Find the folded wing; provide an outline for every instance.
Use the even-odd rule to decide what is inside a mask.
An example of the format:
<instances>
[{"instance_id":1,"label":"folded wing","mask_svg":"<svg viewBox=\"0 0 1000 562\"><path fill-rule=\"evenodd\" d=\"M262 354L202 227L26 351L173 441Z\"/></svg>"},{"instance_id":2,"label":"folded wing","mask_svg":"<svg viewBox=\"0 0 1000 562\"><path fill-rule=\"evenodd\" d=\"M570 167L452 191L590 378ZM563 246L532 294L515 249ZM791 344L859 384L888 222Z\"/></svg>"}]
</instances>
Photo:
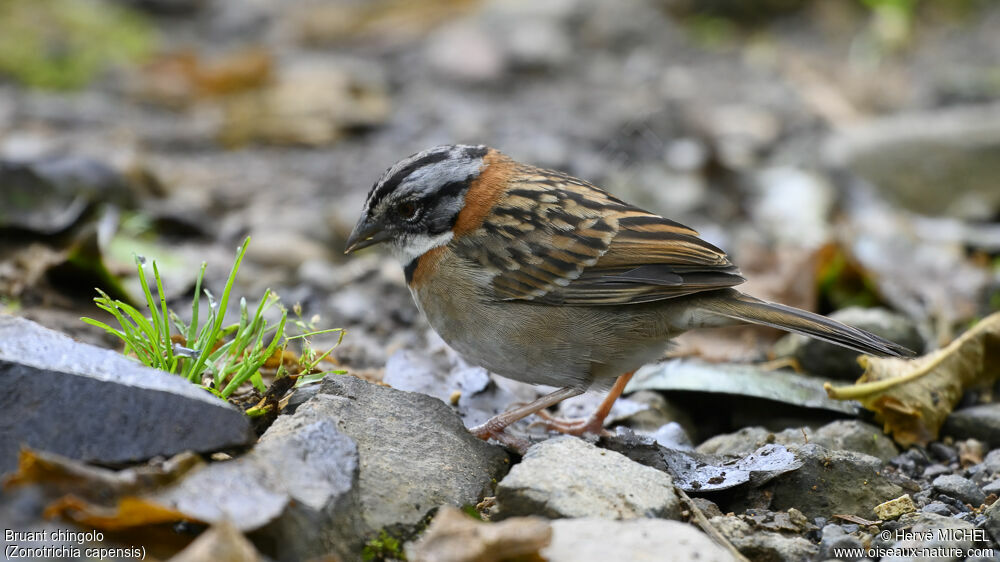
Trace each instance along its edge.
<instances>
[{"instance_id":1,"label":"folded wing","mask_svg":"<svg viewBox=\"0 0 1000 562\"><path fill-rule=\"evenodd\" d=\"M636 304L673 298L694 293L735 286L744 280L724 252L699 238L694 230L632 206L588 183L557 172L532 169L508 189L480 230L455 241L456 252L486 269L491 276L492 299L518 300L542 304L580 306Z\"/></svg>"}]
</instances>

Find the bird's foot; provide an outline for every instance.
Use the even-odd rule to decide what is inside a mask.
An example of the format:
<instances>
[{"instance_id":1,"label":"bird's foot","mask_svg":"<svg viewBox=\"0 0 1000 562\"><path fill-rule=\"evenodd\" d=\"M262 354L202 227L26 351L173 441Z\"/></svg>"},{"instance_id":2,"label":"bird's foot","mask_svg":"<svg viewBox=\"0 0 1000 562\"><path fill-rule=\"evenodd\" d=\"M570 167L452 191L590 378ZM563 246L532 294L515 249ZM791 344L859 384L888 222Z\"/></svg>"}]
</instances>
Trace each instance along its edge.
<instances>
[{"instance_id":1,"label":"bird's foot","mask_svg":"<svg viewBox=\"0 0 1000 562\"><path fill-rule=\"evenodd\" d=\"M524 455L532 443L525 439L511 434L506 431L506 426L495 422L496 418L493 418L484 423L469 429L470 433L485 441L494 440L506 447Z\"/></svg>"},{"instance_id":2,"label":"bird's foot","mask_svg":"<svg viewBox=\"0 0 1000 562\"><path fill-rule=\"evenodd\" d=\"M536 415L543 419L530 425L540 425L551 431L570 435L581 436L585 434L589 434L601 436L611 434L603 426L603 420L593 416L585 418L568 419L558 418L544 412L536 412Z\"/></svg>"}]
</instances>

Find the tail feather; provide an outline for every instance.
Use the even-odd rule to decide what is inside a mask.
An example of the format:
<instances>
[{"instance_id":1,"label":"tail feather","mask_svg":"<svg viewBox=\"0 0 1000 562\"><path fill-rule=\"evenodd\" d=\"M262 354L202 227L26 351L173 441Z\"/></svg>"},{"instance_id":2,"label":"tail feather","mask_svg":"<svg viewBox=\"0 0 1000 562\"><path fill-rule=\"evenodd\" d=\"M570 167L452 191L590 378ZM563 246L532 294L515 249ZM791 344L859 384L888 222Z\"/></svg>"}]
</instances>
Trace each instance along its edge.
<instances>
[{"instance_id":1,"label":"tail feather","mask_svg":"<svg viewBox=\"0 0 1000 562\"><path fill-rule=\"evenodd\" d=\"M725 317L749 323L764 325L818 339L862 353L879 356L906 357L916 355L911 350L866 331L852 327L823 316L792 307L760 300L731 289L733 298L718 298L706 299L698 305L702 310Z\"/></svg>"}]
</instances>

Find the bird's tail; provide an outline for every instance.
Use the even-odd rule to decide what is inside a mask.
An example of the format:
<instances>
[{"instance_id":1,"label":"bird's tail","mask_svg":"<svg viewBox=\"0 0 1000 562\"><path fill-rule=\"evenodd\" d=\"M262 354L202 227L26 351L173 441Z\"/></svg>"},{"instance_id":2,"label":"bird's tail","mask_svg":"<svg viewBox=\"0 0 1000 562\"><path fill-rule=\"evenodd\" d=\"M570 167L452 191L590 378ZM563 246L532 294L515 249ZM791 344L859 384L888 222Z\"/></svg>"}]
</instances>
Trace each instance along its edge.
<instances>
[{"instance_id":1,"label":"bird's tail","mask_svg":"<svg viewBox=\"0 0 1000 562\"><path fill-rule=\"evenodd\" d=\"M911 350L866 331L852 327L823 316L792 307L764 301L731 289L729 298L716 298L704 299L698 303L698 308L708 313L744 322L768 326L804 335L867 354L879 356L908 357L916 354Z\"/></svg>"}]
</instances>

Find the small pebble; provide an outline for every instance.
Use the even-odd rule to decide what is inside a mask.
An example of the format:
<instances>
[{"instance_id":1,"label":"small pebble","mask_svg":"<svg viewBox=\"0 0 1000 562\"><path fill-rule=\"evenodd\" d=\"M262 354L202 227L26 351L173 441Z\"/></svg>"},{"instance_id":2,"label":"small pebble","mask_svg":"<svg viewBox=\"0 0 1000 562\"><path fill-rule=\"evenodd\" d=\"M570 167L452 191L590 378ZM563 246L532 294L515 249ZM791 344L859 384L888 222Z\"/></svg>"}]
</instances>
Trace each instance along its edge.
<instances>
[{"instance_id":1,"label":"small pebble","mask_svg":"<svg viewBox=\"0 0 1000 562\"><path fill-rule=\"evenodd\" d=\"M923 478L929 479L933 479L939 476L952 473L952 470L948 467L941 464L936 463L928 466L924 469L923 474Z\"/></svg>"},{"instance_id":2,"label":"small pebble","mask_svg":"<svg viewBox=\"0 0 1000 562\"><path fill-rule=\"evenodd\" d=\"M1000 474L1000 449L995 449L986 455L982 464L985 470L993 474Z\"/></svg>"},{"instance_id":3,"label":"small pebble","mask_svg":"<svg viewBox=\"0 0 1000 562\"><path fill-rule=\"evenodd\" d=\"M890 520L895 519L904 514L916 511L916 507L911 497L907 494L900 497L875 506L874 511L878 518L884 520Z\"/></svg>"},{"instance_id":4,"label":"small pebble","mask_svg":"<svg viewBox=\"0 0 1000 562\"><path fill-rule=\"evenodd\" d=\"M922 511L925 512L950 517L953 513L949 507L943 503L938 501L930 503L923 507Z\"/></svg>"},{"instance_id":5,"label":"small pebble","mask_svg":"<svg viewBox=\"0 0 1000 562\"><path fill-rule=\"evenodd\" d=\"M958 461L958 453L954 448L939 442L934 442L930 444L929 449L933 456L938 459L950 463Z\"/></svg>"},{"instance_id":6,"label":"small pebble","mask_svg":"<svg viewBox=\"0 0 1000 562\"><path fill-rule=\"evenodd\" d=\"M984 484L981 488L984 493L988 495L993 494L1000 496L1000 479L998 479Z\"/></svg>"},{"instance_id":7,"label":"small pebble","mask_svg":"<svg viewBox=\"0 0 1000 562\"><path fill-rule=\"evenodd\" d=\"M957 475L942 475L935 478L932 483L933 489L941 494L945 494L965 503L977 507L985 501L985 493L976 486L972 481Z\"/></svg>"}]
</instances>

